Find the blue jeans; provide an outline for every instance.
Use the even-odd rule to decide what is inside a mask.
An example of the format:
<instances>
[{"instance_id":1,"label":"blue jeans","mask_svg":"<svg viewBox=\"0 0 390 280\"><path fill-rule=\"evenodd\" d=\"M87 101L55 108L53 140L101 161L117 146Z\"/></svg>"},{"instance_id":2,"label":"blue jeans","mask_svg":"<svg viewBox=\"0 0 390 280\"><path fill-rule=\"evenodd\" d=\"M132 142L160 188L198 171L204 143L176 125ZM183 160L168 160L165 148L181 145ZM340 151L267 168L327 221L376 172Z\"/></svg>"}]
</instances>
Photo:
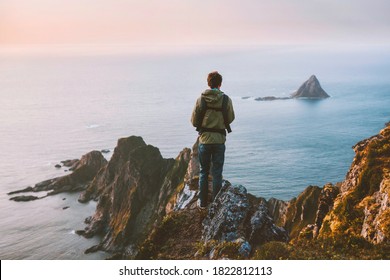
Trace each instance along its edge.
<instances>
[{"instance_id":1,"label":"blue jeans","mask_svg":"<svg viewBox=\"0 0 390 280\"><path fill-rule=\"evenodd\" d=\"M208 178L210 170L210 166L212 162L212 168L211 172L213 179L213 190L212 199L214 200L222 186L222 176L224 160L225 148L225 144L199 144L199 149L198 147L199 155L200 166L199 187L200 191L199 196L201 206L207 206L208 190Z\"/></svg>"}]
</instances>

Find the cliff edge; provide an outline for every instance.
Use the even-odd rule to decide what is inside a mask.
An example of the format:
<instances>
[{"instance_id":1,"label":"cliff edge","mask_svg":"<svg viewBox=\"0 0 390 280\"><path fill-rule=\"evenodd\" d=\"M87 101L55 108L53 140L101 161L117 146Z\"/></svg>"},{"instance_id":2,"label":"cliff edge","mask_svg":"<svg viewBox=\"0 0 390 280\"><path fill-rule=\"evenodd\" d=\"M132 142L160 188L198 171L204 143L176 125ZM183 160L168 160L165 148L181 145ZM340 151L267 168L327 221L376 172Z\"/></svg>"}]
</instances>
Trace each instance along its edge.
<instances>
[{"instance_id":1,"label":"cliff edge","mask_svg":"<svg viewBox=\"0 0 390 280\"><path fill-rule=\"evenodd\" d=\"M77 233L90 237L98 234L104 236L100 244L88 250L88 252L102 250L125 256L133 256L137 251L137 245L144 240L154 226L160 222L166 213L165 207L173 194L184 179L189 160L190 150L185 148L176 159L164 159L157 148L146 144L141 137L132 136L127 138L119 139L117 146L111 159L106 166L102 168L86 190L80 196L79 200L83 202L93 198L99 201L94 215L86 220L88 226L83 230Z\"/></svg>"},{"instance_id":2,"label":"cliff edge","mask_svg":"<svg viewBox=\"0 0 390 280\"><path fill-rule=\"evenodd\" d=\"M356 154L344 181L336 184L329 183L322 187L309 186L295 198L285 201L272 198L268 200L251 195L242 185L233 185L225 179L221 191L207 209L199 209L196 205L198 194L199 164L196 141L192 149L184 148L175 159L163 159L158 148L146 144L141 137L133 136L119 139L111 159L107 162L99 152L88 153L77 162L71 174L39 183L32 187L11 193L42 191L49 191L48 195L69 191L82 191L78 199L81 203L93 200L98 201L95 214L86 219L86 228L76 232L88 238L96 235L103 236L99 244L87 250L86 253L102 250L112 253L112 258L128 259L285 259L390 259L390 127L389 122L379 134L357 143L353 148ZM19 201L31 200L22 196Z\"/></svg>"},{"instance_id":3,"label":"cliff edge","mask_svg":"<svg viewBox=\"0 0 390 280\"><path fill-rule=\"evenodd\" d=\"M388 242L390 237L390 126L386 126L379 134L358 143L353 147L356 154L350 169L341 185L340 194L335 200L333 209L325 216L320 232L320 236L333 236L337 235L360 236L370 242L375 244Z\"/></svg>"},{"instance_id":4,"label":"cliff edge","mask_svg":"<svg viewBox=\"0 0 390 280\"><path fill-rule=\"evenodd\" d=\"M268 200L250 195L242 185L232 185L226 180L216 199L206 211L196 208L199 168L196 142L192 150L186 149L172 162L165 166L159 154L152 157L143 157L142 164L134 164L124 172L135 181L123 183L121 177L111 176L115 186L106 183L103 188L90 184L91 189L107 189L99 196L99 203L96 214L92 218L85 231L86 235L98 233L104 228L105 239L95 249L111 251L119 258L153 259L212 258L299 258L358 258L362 251L368 248L376 254L372 258L389 258L390 219L389 214L390 127L388 126L377 135L360 142L354 146L356 156L344 181L335 185L329 183L322 187L310 186L295 198L289 201L283 201L272 198ZM109 171L111 161L124 158L121 151L132 149L122 147L123 139L118 142L118 149L102 174ZM149 194L143 197L135 196L136 190L123 192L131 183L136 185ZM340 254L335 247L338 241L347 244ZM134 205L147 207L148 211L130 211ZM114 203L107 202L116 200L116 193L120 194L121 200ZM137 217L131 218L131 212L144 213ZM130 209L129 211L114 211L113 208ZM324 244L333 244L324 252ZM269 251L280 253L276 256L269 255ZM160 171L156 173L150 173L153 168ZM141 187L143 180L148 180L148 183ZM123 162L135 160L130 157ZM101 178L111 178L106 174ZM139 156L147 151L140 151ZM103 181L97 177L96 182Z\"/></svg>"}]
</instances>

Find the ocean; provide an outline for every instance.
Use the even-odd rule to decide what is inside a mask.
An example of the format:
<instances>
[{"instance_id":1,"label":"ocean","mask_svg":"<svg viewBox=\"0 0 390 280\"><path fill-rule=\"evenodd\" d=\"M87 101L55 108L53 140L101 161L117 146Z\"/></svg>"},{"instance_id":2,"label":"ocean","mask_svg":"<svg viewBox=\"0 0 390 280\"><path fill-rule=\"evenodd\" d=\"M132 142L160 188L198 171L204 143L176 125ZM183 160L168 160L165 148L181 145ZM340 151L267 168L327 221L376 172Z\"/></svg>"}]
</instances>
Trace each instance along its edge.
<instances>
[{"instance_id":1,"label":"ocean","mask_svg":"<svg viewBox=\"0 0 390 280\"><path fill-rule=\"evenodd\" d=\"M57 169L53 166L63 160L77 158L92 150L110 149L109 158L119 138L134 135L142 136L146 143L158 147L164 157L176 157L183 148L192 146L198 136L190 123L190 116L196 99L207 86L206 78L209 71L218 70L223 76L222 90L232 98L236 117L232 125L233 132L228 135L224 172L224 177L234 184L242 184L250 192L258 196L288 200L296 196L308 185L323 185L328 182L336 183L343 180L354 157L352 146L359 141L378 133L390 119L390 50L384 46L368 47L345 47L272 46L243 49L215 49L157 53L114 52L101 54L84 52L27 54L0 52L0 96L3 105L0 111L0 144L2 148L0 167L0 259L101 259L107 256L101 252L85 255L84 250L98 243L100 238L86 239L75 234L75 230L82 229L84 219L94 213L96 203L81 204L77 202L78 194L62 194L31 202L14 202L9 200L8 192L27 187L44 180L66 174L65 169ZM317 75L323 89L332 97L325 100L291 100L255 101L256 97L272 96L287 97L313 74Z\"/></svg>"}]
</instances>

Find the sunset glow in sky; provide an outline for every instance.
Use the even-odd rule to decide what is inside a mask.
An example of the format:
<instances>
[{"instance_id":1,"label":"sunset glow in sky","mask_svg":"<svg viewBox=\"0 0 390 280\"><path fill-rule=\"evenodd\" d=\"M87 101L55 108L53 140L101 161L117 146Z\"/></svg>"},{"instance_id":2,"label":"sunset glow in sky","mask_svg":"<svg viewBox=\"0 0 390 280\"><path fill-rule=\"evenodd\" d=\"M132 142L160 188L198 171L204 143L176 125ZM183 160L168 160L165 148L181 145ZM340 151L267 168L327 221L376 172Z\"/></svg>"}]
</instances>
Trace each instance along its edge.
<instances>
[{"instance_id":1,"label":"sunset glow in sky","mask_svg":"<svg viewBox=\"0 0 390 280\"><path fill-rule=\"evenodd\" d=\"M0 0L0 45L41 44L117 44L162 45L240 45L308 43L350 43L381 44L390 42L390 1L385 0L225 0L74 0Z\"/></svg>"}]
</instances>

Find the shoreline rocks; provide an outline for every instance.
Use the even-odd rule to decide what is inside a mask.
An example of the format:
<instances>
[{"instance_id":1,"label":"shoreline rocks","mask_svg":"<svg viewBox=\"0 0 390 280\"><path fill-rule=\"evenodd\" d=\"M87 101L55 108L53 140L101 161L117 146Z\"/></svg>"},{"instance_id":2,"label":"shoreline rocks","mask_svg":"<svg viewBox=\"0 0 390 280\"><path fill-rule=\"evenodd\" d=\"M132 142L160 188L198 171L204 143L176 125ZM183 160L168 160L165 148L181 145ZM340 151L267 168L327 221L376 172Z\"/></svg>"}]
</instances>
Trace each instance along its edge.
<instances>
[{"instance_id":1,"label":"shoreline rocks","mask_svg":"<svg viewBox=\"0 0 390 280\"><path fill-rule=\"evenodd\" d=\"M101 153L97 151L92 151L82 156L80 160L73 160L65 163L68 165L70 165L73 170L71 174L43 181L38 183L33 187L30 186L24 189L13 191L8 193L8 195L12 195L20 193L31 192L47 192L47 196L56 194L64 192L78 192L85 189L90 182L96 175L101 168L107 164L107 160L103 157ZM14 200L27 199L22 197L14 197L10 200Z\"/></svg>"},{"instance_id":2,"label":"shoreline rocks","mask_svg":"<svg viewBox=\"0 0 390 280\"><path fill-rule=\"evenodd\" d=\"M31 201L35 200L40 199L39 197L30 195L21 195L23 196L18 196L10 198L10 200L17 202L24 202Z\"/></svg>"}]
</instances>

